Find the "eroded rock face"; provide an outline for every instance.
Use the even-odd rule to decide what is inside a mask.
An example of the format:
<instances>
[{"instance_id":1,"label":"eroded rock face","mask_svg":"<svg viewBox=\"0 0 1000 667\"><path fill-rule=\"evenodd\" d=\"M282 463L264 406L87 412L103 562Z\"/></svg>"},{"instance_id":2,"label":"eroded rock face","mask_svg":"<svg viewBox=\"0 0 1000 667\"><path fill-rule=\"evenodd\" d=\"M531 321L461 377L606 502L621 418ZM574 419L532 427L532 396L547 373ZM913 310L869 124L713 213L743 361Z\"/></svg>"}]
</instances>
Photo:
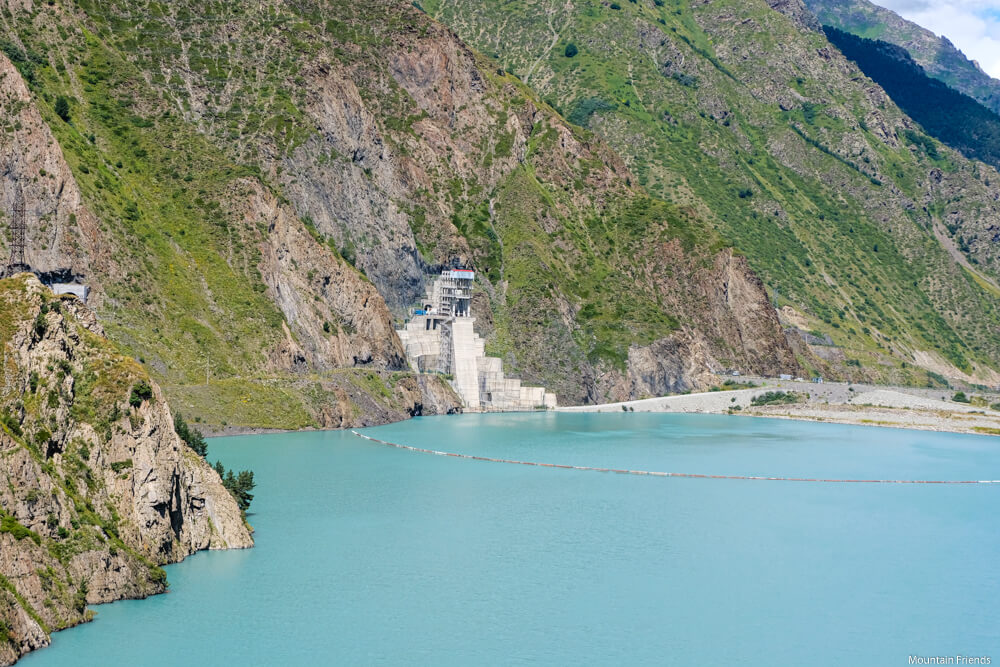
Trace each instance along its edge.
<instances>
[{"instance_id":1,"label":"eroded rock face","mask_svg":"<svg viewBox=\"0 0 1000 667\"><path fill-rule=\"evenodd\" d=\"M54 297L31 275L0 281L0 339L6 364L0 370L0 411L6 424L0 431L0 501L4 524L0 539L0 616L12 641L0 642L0 663L8 664L24 653L48 644L48 633L90 619L85 605L162 593L166 585L160 565L177 561L201 549L249 548L254 543L234 499L222 485L217 473L177 437L171 413L158 388L135 361L118 355L110 344L73 315L84 308L77 302Z\"/></svg>"},{"instance_id":2,"label":"eroded rock face","mask_svg":"<svg viewBox=\"0 0 1000 667\"><path fill-rule=\"evenodd\" d=\"M238 192L234 192L233 206L248 225L264 223L267 233L261 244L261 271L269 295L281 310L294 336L286 330L285 342L272 357L275 365L282 370L325 370L348 367L361 367L384 370L403 370L406 366L404 352L392 325L392 316L374 284L366 280L331 248L316 241L294 214L279 205L275 197L263 189L257 181L246 179L239 184Z\"/></svg>"},{"instance_id":3,"label":"eroded rock face","mask_svg":"<svg viewBox=\"0 0 1000 667\"><path fill-rule=\"evenodd\" d=\"M22 77L6 55L0 52L0 116L9 127L0 146L0 219L5 228L9 223L8 212L12 210L16 189L21 187L28 217L41 223L28 225L26 259L33 268L41 273L56 272L69 276L86 277L92 281L96 263L106 271L113 271L113 262L107 249L101 246L101 235L97 219L85 206L80 191L52 133L40 114ZM5 259L9 251L7 234L0 234L0 252Z\"/></svg>"},{"instance_id":4,"label":"eroded rock face","mask_svg":"<svg viewBox=\"0 0 1000 667\"><path fill-rule=\"evenodd\" d=\"M800 374L801 370L760 279L749 267L744 257L726 249L718 254L710 268L699 268L683 283L696 286L694 290L683 290L680 285L665 281L660 284L665 297L682 309L687 299L702 304L702 308L690 307L687 311L693 318L675 334L646 346L630 348L626 381L619 386L615 400L655 396L705 387L715 382L714 372L735 368L774 377L783 373ZM664 261L671 256L669 249L664 249Z\"/></svg>"},{"instance_id":5,"label":"eroded rock face","mask_svg":"<svg viewBox=\"0 0 1000 667\"><path fill-rule=\"evenodd\" d=\"M363 101L356 85L336 66L326 62L308 70L310 97L308 111L321 132L285 160L283 178L285 189L298 212L311 218L320 232L333 239L340 248L352 247L357 255L357 265L369 276L391 307L400 312L422 293L423 269L407 213L399 205L410 187L420 187L416 179L400 173L406 168L391 148L386 146L377 126L375 114ZM337 159L325 159L332 153Z\"/></svg>"},{"instance_id":6,"label":"eroded rock face","mask_svg":"<svg viewBox=\"0 0 1000 667\"><path fill-rule=\"evenodd\" d=\"M773 9L784 14L803 27L810 30L817 31L821 29L821 25L815 16L806 6L802 0L767 0L768 5Z\"/></svg>"}]
</instances>

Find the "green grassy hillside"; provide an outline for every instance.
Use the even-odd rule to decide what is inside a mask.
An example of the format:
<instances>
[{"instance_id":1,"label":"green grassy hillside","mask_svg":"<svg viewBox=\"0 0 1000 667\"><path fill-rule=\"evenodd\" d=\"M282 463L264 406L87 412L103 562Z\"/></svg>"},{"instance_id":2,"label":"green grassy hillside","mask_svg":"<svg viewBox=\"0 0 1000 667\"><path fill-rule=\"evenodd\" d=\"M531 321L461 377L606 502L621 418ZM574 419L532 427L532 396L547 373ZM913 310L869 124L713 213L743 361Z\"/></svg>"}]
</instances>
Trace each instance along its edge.
<instances>
[{"instance_id":1,"label":"green grassy hillside","mask_svg":"<svg viewBox=\"0 0 1000 667\"><path fill-rule=\"evenodd\" d=\"M697 387L700 375L722 366L769 373L809 370L826 375L923 383L940 374L992 382L999 357L996 273L997 175L929 139L802 16L780 14L761 1L692 6L680 0L612 3L372 2L169 3L78 0L11 8L0 14L4 53L18 68L53 138L24 136L24 100L4 106L6 132L33 150L54 144L83 198L65 222L87 232L86 266L99 318L113 339L147 366L186 415L217 425L290 426L355 424L404 417L426 393L406 370L392 329L424 290L426 274L452 264L472 265L479 272L478 327L512 373L555 390L566 403ZM834 347L798 345L796 361L766 300L778 306L788 327L832 336ZM10 159L37 211L53 175ZM471 50L428 13L454 28L480 51ZM742 255L769 288L765 295Z\"/></svg>"},{"instance_id":2,"label":"green grassy hillside","mask_svg":"<svg viewBox=\"0 0 1000 667\"><path fill-rule=\"evenodd\" d=\"M159 42L152 27L163 23L161 8L83 4L43 4L28 10L5 10L0 22L8 36L2 48L20 70L83 196L83 207L97 219L99 240L86 277L94 288L92 303L104 328L123 349L147 366L188 415L216 426L302 427L323 425L332 406L358 423L382 413L404 416L410 407L394 388L393 373L403 369L401 358L375 359L370 368L329 371L330 362L318 359L307 369L290 368L285 357L308 337L275 303L274 284L265 284L263 251L274 237L274 219L291 215L279 187L256 159L245 159L256 143L287 150L313 131L290 99L291 88L255 95L236 95L245 110L243 131L215 125L210 111L194 122L185 101L177 104L165 94L175 83L141 66L157 67L151 60L129 60L139 44L160 58L170 59L166 28ZM337 276L343 289L366 291L367 280L341 258L336 247L320 239L311 251L323 259L320 268L302 266L300 271L315 285L317 273ZM330 344L349 347L377 332L361 331L360 312L323 304ZM390 389L386 399L366 385L373 370ZM236 81L217 72L218 60L206 56L196 62L222 80ZM114 9L146 14L146 20L123 22ZM12 131L23 105L4 107ZM185 29L198 33L190 18L180 20ZM224 5L205 8L209 16ZM261 30L277 29L265 21Z\"/></svg>"},{"instance_id":3,"label":"green grassy hillside","mask_svg":"<svg viewBox=\"0 0 1000 667\"><path fill-rule=\"evenodd\" d=\"M769 286L776 304L793 308L816 331L830 334L847 356L831 365L849 374L858 362L875 378L923 381L914 364L991 375L1000 359L1000 346L992 332L998 324L995 248L981 218L996 222L996 171L969 162L926 137L877 89L843 59L807 13L784 15L761 1L694 4L682 0L579 3L431 1L422 6L531 87L572 121L590 128L622 153L640 183L659 197L695 208L747 257ZM934 236L946 224L978 267L963 257L964 269Z\"/></svg>"},{"instance_id":4,"label":"green grassy hillside","mask_svg":"<svg viewBox=\"0 0 1000 667\"><path fill-rule=\"evenodd\" d=\"M370 413L362 396L380 397L365 381L375 371L389 395L375 413L393 416L404 407L390 384L403 367L390 327L422 293L426 274L455 263L471 264L480 274L479 327L512 373L554 389L566 403L630 395L630 351L673 337L701 346L700 374L709 363L772 371L792 358L775 322L739 328L727 303L692 302L686 295L719 284L725 245L701 212L682 201L667 202L646 193L614 152L587 130L569 126L529 88L407 3L323 1L296 3L97 2L77 0L8 11L1 23L11 36L4 48L19 66L98 224L111 257L90 264L98 285L93 302L110 335L150 368L185 414L228 425L293 426L342 421L324 415L324 405L335 403L340 417ZM692 387L691 370L669 374L673 388ZM753 352L756 339L765 339L780 354Z\"/></svg>"}]
</instances>

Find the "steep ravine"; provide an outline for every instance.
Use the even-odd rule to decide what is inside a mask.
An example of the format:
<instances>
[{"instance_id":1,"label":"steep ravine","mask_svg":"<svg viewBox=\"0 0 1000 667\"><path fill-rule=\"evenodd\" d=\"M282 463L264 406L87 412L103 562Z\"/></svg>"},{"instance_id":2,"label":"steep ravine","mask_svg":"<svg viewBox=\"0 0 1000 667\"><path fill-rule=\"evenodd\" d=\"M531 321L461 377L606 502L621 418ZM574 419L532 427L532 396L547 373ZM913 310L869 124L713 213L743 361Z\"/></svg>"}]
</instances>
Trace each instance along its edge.
<instances>
[{"instance_id":1,"label":"steep ravine","mask_svg":"<svg viewBox=\"0 0 1000 667\"><path fill-rule=\"evenodd\" d=\"M0 344L3 362L0 372L0 511L0 664L10 664L24 653L48 645L51 633L91 619L86 605L162 593L168 586L161 565L178 561L201 549L249 548L254 542L235 502L212 467L182 443L174 431L172 415L159 389L138 363L117 353L102 333L92 314L72 297L56 298L32 276L26 274L0 281Z\"/></svg>"}]
</instances>

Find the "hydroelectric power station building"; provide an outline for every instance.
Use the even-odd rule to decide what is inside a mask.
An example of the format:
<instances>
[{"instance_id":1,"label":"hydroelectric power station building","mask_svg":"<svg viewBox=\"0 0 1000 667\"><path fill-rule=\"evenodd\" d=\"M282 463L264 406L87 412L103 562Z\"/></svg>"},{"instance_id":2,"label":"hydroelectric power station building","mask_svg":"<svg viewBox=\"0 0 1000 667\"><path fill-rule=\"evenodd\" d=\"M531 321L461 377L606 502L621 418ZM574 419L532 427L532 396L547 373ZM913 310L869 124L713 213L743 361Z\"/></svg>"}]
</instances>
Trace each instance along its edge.
<instances>
[{"instance_id":1,"label":"hydroelectric power station building","mask_svg":"<svg viewBox=\"0 0 1000 667\"><path fill-rule=\"evenodd\" d=\"M471 303L475 272L465 269L450 269L442 272L428 288L422 308L414 309L411 317L403 329L397 332L404 346L410 366L417 372L437 372L453 376L452 384L468 411L503 411L549 409L557 407L556 395L543 388L524 386L519 379L507 378L503 374L501 358L485 356L485 342L474 330L475 318L471 316Z\"/></svg>"}]
</instances>

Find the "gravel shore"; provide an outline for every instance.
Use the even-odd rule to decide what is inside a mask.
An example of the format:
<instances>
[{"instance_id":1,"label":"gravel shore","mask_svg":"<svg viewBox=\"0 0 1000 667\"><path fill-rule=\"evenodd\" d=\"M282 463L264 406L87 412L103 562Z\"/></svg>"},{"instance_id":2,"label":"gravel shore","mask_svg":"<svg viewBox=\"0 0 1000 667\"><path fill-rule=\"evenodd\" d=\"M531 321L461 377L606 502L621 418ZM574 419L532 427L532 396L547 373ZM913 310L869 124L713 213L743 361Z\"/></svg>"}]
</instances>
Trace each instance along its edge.
<instances>
[{"instance_id":1,"label":"gravel shore","mask_svg":"<svg viewBox=\"0 0 1000 667\"><path fill-rule=\"evenodd\" d=\"M558 408L564 412L661 412L729 414L783 418L862 425L977 434L1000 435L1000 412L985 405L975 405L951 401L954 392L949 390L900 387L883 387L842 383L811 383L753 378L760 386L754 388L670 396L599 405ZM797 403L754 406L752 400L770 391L795 392L799 399ZM1000 402L1000 395L992 393L975 393L977 402L991 404Z\"/></svg>"}]
</instances>

